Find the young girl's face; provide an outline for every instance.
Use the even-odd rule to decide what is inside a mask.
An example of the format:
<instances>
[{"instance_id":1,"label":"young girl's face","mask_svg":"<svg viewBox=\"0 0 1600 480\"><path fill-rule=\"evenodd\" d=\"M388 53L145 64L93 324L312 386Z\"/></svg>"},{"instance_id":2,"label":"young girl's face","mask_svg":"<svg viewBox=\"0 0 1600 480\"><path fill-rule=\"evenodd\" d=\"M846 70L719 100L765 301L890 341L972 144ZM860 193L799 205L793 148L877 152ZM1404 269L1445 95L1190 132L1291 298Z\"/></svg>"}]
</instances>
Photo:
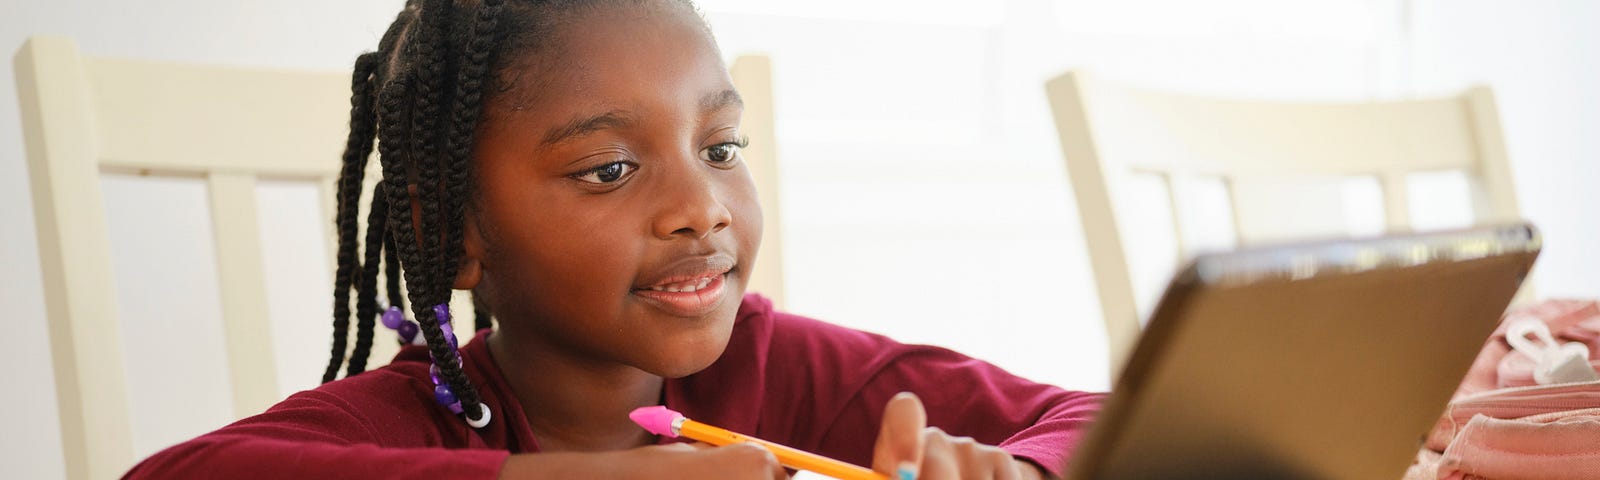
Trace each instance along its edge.
<instances>
[{"instance_id":1,"label":"young girl's face","mask_svg":"<svg viewBox=\"0 0 1600 480\"><path fill-rule=\"evenodd\" d=\"M574 14L526 52L515 52L498 78L510 88L491 97L475 144L476 192L469 215L467 254L482 270L478 287L511 342L584 361L625 364L672 378L696 372L713 362L724 349L760 241L761 219L754 186L736 146L742 105L708 31L695 13L662 1L638 5L608 6Z\"/></svg>"}]
</instances>

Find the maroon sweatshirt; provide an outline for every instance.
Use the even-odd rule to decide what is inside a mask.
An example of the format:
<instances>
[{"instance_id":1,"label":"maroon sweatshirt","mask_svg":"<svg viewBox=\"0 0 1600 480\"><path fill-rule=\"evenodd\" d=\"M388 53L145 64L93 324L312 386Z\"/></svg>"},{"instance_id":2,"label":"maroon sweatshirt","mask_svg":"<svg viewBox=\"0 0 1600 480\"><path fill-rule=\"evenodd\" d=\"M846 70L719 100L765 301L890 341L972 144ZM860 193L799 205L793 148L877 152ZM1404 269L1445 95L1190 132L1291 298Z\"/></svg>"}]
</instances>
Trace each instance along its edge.
<instances>
[{"instance_id":1,"label":"maroon sweatshirt","mask_svg":"<svg viewBox=\"0 0 1600 480\"><path fill-rule=\"evenodd\" d=\"M1019 378L994 366L942 348L901 344L887 338L773 310L770 300L753 294L743 299L728 348L718 360L700 373L664 382L665 405L699 421L861 465L869 465L883 407L898 391L915 391L927 408L929 424L957 436L969 436L1045 467L1057 475L1098 409L1103 395L1068 391ZM266 478L495 478L509 454L539 451L524 412L486 346L487 330L462 348L466 372L475 382L494 419L485 429L475 430L434 402L425 348L405 347L388 366L295 394L262 413L159 452L135 467L125 478L225 478L231 480Z\"/></svg>"}]
</instances>

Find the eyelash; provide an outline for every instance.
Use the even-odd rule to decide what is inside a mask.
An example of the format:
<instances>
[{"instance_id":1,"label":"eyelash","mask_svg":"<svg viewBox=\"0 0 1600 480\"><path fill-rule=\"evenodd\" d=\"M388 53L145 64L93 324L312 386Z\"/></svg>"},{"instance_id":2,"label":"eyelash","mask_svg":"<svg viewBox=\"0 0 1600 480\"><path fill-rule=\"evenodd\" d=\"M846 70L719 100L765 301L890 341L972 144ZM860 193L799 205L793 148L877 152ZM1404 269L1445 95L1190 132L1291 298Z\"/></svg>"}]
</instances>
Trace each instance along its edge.
<instances>
[{"instance_id":1,"label":"eyelash","mask_svg":"<svg viewBox=\"0 0 1600 480\"><path fill-rule=\"evenodd\" d=\"M702 150L701 152L708 152L712 149L720 147L731 146L738 148L732 153L737 156L740 150L742 150L749 145L748 137L740 137L732 142L725 142L713 145ZM723 162L713 162L717 167L728 168L729 165L733 165L739 157L735 157ZM702 157L702 160L711 162L709 158Z\"/></svg>"},{"instance_id":2,"label":"eyelash","mask_svg":"<svg viewBox=\"0 0 1600 480\"><path fill-rule=\"evenodd\" d=\"M614 161L570 175L570 177L581 182L596 186L609 186L616 185L630 176L638 169L637 165L632 162L622 161ZM594 181L584 180L585 177L596 176L596 180L601 180L598 176L605 171L616 166L620 166L624 169L618 174L616 179L609 181Z\"/></svg>"}]
</instances>

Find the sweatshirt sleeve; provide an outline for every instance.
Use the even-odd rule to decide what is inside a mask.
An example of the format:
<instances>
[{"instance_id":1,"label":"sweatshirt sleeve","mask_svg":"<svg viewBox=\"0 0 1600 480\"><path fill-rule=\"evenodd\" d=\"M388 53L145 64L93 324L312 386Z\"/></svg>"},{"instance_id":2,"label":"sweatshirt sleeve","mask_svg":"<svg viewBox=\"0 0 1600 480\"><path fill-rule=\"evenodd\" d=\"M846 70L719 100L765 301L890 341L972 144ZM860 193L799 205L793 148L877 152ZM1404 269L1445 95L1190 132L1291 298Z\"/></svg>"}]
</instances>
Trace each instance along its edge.
<instances>
[{"instance_id":1,"label":"sweatshirt sleeve","mask_svg":"<svg viewBox=\"0 0 1600 480\"><path fill-rule=\"evenodd\" d=\"M982 443L998 446L1015 456L1035 463L1057 476L1062 475L1070 454L1085 434L1099 409L1103 394L1074 392L1024 379L995 366L943 348L889 344L884 347L895 352L846 404L835 427L848 431L852 425L868 429L864 438L875 439L884 406L897 392L908 391L918 394L928 412L928 424L955 436L969 436Z\"/></svg>"},{"instance_id":2,"label":"sweatshirt sleeve","mask_svg":"<svg viewBox=\"0 0 1600 480\"><path fill-rule=\"evenodd\" d=\"M262 414L245 419L213 432L166 449L146 459L125 475L126 479L222 478L237 480L264 478L359 478L430 479L441 478L492 479L497 476L510 452L491 449L395 448L384 446L388 431L383 423L355 413L357 409L341 398L319 391L307 391L292 396Z\"/></svg>"},{"instance_id":3,"label":"sweatshirt sleeve","mask_svg":"<svg viewBox=\"0 0 1600 480\"><path fill-rule=\"evenodd\" d=\"M1100 407L1104 394L1069 391L1019 377L991 364L940 347L902 344L883 336L850 329L777 312L774 336L784 340L773 342L772 375L798 383L797 391L783 392L784 396L806 398L800 406L783 409L804 420L794 430L820 453L862 465L870 464L884 406L898 392L911 391L920 397L928 413L928 424L955 436L969 436L982 443L997 446L1060 477L1071 452L1082 439ZM803 432L820 426L821 431Z\"/></svg>"}]
</instances>

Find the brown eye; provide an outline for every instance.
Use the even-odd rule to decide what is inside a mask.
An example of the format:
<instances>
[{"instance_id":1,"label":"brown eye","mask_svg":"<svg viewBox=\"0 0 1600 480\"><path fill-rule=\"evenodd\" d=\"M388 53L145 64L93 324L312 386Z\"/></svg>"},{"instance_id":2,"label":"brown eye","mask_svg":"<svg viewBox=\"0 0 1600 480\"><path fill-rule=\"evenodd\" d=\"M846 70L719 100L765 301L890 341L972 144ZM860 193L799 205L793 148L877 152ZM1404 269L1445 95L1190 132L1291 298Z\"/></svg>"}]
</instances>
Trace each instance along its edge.
<instances>
[{"instance_id":1,"label":"brown eye","mask_svg":"<svg viewBox=\"0 0 1600 480\"><path fill-rule=\"evenodd\" d=\"M722 143L702 150L700 157L702 160L716 164L730 164L737 160L741 146L737 143Z\"/></svg>"},{"instance_id":2,"label":"brown eye","mask_svg":"<svg viewBox=\"0 0 1600 480\"><path fill-rule=\"evenodd\" d=\"M574 176L575 179L589 183L598 184L602 185L615 183L625 178L635 170L635 167L627 163L621 162L612 162Z\"/></svg>"}]
</instances>

